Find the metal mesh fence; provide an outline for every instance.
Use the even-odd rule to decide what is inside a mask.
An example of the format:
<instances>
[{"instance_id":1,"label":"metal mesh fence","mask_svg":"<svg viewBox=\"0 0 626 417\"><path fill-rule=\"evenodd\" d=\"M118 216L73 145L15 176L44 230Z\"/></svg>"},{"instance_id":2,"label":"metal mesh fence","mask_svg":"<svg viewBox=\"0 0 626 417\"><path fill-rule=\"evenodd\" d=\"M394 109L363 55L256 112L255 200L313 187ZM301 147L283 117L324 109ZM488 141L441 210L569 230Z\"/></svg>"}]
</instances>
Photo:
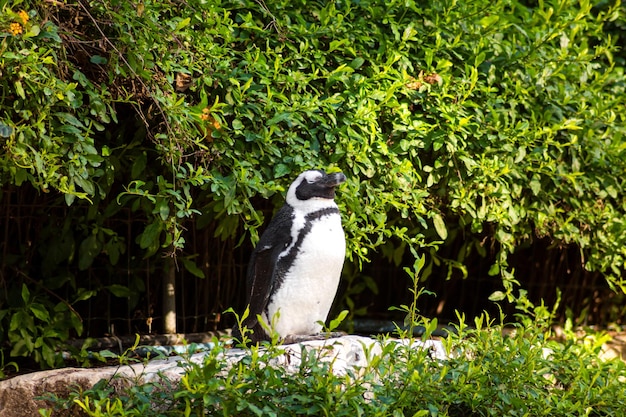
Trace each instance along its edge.
<instances>
[{"instance_id":1,"label":"metal mesh fence","mask_svg":"<svg viewBox=\"0 0 626 417\"><path fill-rule=\"evenodd\" d=\"M69 207L58 203L57 197L5 188L0 196L0 267L0 310L10 304L11 289L25 283L55 302L68 302L81 315L84 326L82 337L101 337L109 335L159 334L162 330L161 292L166 259L160 256L145 258L136 241L147 221L129 209L120 209L116 214L98 223L89 217L89 207ZM185 224L186 249L178 255L176 276L177 328L178 333L197 333L229 328L234 322L234 317L223 312L230 307L241 310L245 301L245 272L252 246L248 242L238 243L233 239L223 241L215 237L213 225L200 229L191 221ZM538 302L543 298L548 306L555 301L558 287L562 294L560 317L571 316L583 324L621 323L625 314L624 295L612 292L601 275L583 269L578 249L553 247L545 240L540 239L513 254L510 263L532 299ZM456 319L455 309L472 316L488 310L495 316L499 310L487 297L494 291L501 288L500 278L487 275L492 259L476 257L468 262L468 277L464 279L454 273L447 279L446 269L437 270L423 285L437 295L422 297L418 305L425 316L439 317L441 322ZM402 269L381 259L375 259L359 274L371 277L378 289L377 293L367 289L350 296L357 307L366 307L366 317L397 319L388 308L410 302L410 279ZM88 268L80 268L77 259L80 254L81 241L98 227L113 231L125 246L116 264L112 266L105 246ZM200 278L187 271L180 259L192 259L205 276ZM337 309L345 308L346 286L344 281L337 299ZM453 243L442 249L441 255L453 257L458 247ZM80 288L94 295L74 302ZM128 294L111 290L120 287L129 289ZM505 313L512 315L515 311L506 306ZM65 244L59 233L67 235Z\"/></svg>"}]
</instances>

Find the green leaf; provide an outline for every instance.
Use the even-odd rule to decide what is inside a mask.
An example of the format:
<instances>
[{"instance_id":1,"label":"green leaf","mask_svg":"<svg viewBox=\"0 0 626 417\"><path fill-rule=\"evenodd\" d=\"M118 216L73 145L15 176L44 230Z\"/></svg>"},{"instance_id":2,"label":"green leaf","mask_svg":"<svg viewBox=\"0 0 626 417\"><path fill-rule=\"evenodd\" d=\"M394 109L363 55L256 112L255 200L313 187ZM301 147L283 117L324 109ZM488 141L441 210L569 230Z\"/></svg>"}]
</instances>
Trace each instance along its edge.
<instances>
[{"instance_id":1,"label":"green leaf","mask_svg":"<svg viewBox=\"0 0 626 417\"><path fill-rule=\"evenodd\" d=\"M238 119L234 119L231 124L232 128L235 130L241 130L244 128L244 124Z\"/></svg>"},{"instance_id":2,"label":"green leaf","mask_svg":"<svg viewBox=\"0 0 626 417\"><path fill-rule=\"evenodd\" d=\"M145 170L147 162L147 155L144 151L134 160L131 171L131 176L133 179L144 178L146 175L142 175Z\"/></svg>"},{"instance_id":3,"label":"green leaf","mask_svg":"<svg viewBox=\"0 0 626 417\"><path fill-rule=\"evenodd\" d=\"M496 291L492 293L488 298L490 301L497 302L504 300L506 298L506 294L504 292L500 291Z\"/></svg>"},{"instance_id":4,"label":"green leaf","mask_svg":"<svg viewBox=\"0 0 626 417\"><path fill-rule=\"evenodd\" d=\"M287 175L291 173L291 171L290 167L285 164L280 164L279 162L274 168L274 178L279 178Z\"/></svg>"},{"instance_id":5,"label":"green leaf","mask_svg":"<svg viewBox=\"0 0 626 417\"><path fill-rule=\"evenodd\" d=\"M133 295L133 293L128 287L121 285L117 284L113 284L106 287L111 293L117 297L124 298L125 298L129 297Z\"/></svg>"},{"instance_id":6,"label":"green leaf","mask_svg":"<svg viewBox=\"0 0 626 417\"><path fill-rule=\"evenodd\" d=\"M344 310L339 313L339 314L335 319L331 320L328 327L328 331L332 332L333 331L338 328L341 323L342 323L349 313L349 311L348 310Z\"/></svg>"},{"instance_id":7,"label":"green leaf","mask_svg":"<svg viewBox=\"0 0 626 417\"><path fill-rule=\"evenodd\" d=\"M443 219L439 213L435 213L433 216L433 223L436 231L439 236L444 240L448 237L448 232L445 223Z\"/></svg>"},{"instance_id":8,"label":"green leaf","mask_svg":"<svg viewBox=\"0 0 626 417\"><path fill-rule=\"evenodd\" d=\"M351 68L356 70L357 69L361 67L365 61L362 57L358 57L354 59L353 59L351 63L349 65Z\"/></svg>"},{"instance_id":9,"label":"green leaf","mask_svg":"<svg viewBox=\"0 0 626 417\"><path fill-rule=\"evenodd\" d=\"M495 276L500 273L500 267L498 263L493 263L495 264L492 264L488 272L488 275L491 276Z\"/></svg>"},{"instance_id":10,"label":"green leaf","mask_svg":"<svg viewBox=\"0 0 626 417\"><path fill-rule=\"evenodd\" d=\"M541 190L541 185L540 181L534 179L530 181L530 184L529 184L532 191L535 196L538 196Z\"/></svg>"},{"instance_id":11,"label":"green leaf","mask_svg":"<svg viewBox=\"0 0 626 417\"><path fill-rule=\"evenodd\" d=\"M255 415L260 417L264 415L265 415L262 409L261 409L252 403L248 403L247 405L248 409L254 413Z\"/></svg>"},{"instance_id":12,"label":"green leaf","mask_svg":"<svg viewBox=\"0 0 626 417\"><path fill-rule=\"evenodd\" d=\"M102 245L95 234L92 234L82 241L79 247L79 255L78 264L79 270L85 270L89 268L92 264L95 258L95 257L99 255L102 249Z\"/></svg>"},{"instance_id":13,"label":"green leaf","mask_svg":"<svg viewBox=\"0 0 626 417\"><path fill-rule=\"evenodd\" d=\"M277 124L281 122L290 120L290 119L294 115L290 112L283 112L276 115L270 119L265 122L266 125L269 126Z\"/></svg>"},{"instance_id":14,"label":"green leaf","mask_svg":"<svg viewBox=\"0 0 626 417\"><path fill-rule=\"evenodd\" d=\"M332 52L337 49L349 42L349 39L341 39L339 40L334 40L330 43L328 51L329 53Z\"/></svg>"},{"instance_id":15,"label":"green leaf","mask_svg":"<svg viewBox=\"0 0 626 417\"><path fill-rule=\"evenodd\" d=\"M23 99L27 98L22 84L21 81L17 80L14 84L16 93L19 94L17 95Z\"/></svg>"},{"instance_id":16,"label":"green leaf","mask_svg":"<svg viewBox=\"0 0 626 417\"><path fill-rule=\"evenodd\" d=\"M83 129L84 129L84 125L77 117L72 114L64 112L58 112L54 115L60 118L62 122L67 123L78 128ZM77 132L81 133L81 130L77 130Z\"/></svg>"},{"instance_id":17,"label":"green leaf","mask_svg":"<svg viewBox=\"0 0 626 417\"><path fill-rule=\"evenodd\" d=\"M160 236L162 229L162 224L159 222L154 222L148 225L144 231L140 236L139 242L141 249L146 249L150 247L160 243Z\"/></svg>"},{"instance_id":18,"label":"green leaf","mask_svg":"<svg viewBox=\"0 0 626 417\"><path fill-rule=\"evenodd\" d=\"M99 55L94 55L90 57L90 62L94 64L101 65L105 65L108 61L106 58Z\"/></svg>"},{"instance_id":19,"label":"green leaf","mask_svg":"<svg viewBox=\"0 0 626 417\"><path fill-rule=\"evenodd\" d=\"M40 26L38 25L32 25L29 29L24 35L25 38L31 37L35 37L39 35L41 30Z\"/></svg>"},{"instance_id":20,"label":"green leaf","mask_svg":"<svg viewBox=\"0 0 626 417\"><path fill-rule=\"evenodd\" d=\"M15 185L19 186L20 185L25 181L28 179L29 175L28 171L26 169L18 167L15 172Z\"/></svg>"},{"instance_id":21,"label":"green leaf","mask_svg":"<svg viewBox=\"0 0 626 417\"><path fill-rule=\"evenodd\" d=\"M12 127L0 122L0 137L9 138L13 133L13 129Z\"/></svg>"},{"instance_id":22,"label":"green leaf","mask_svg":"<svg viewBox=\"0 0 626 417\"><path fill-rule=\"evenodd\" d=\"M159 215L164 222L168 219L170 213L170 209L169 205L168 200L164 199L158 201L157 206L155 209L159 214Z\"/></svg>"},{"instance_id":23,"label":"green leaf","mask_svg":"<svg viewBox=\"0 0 626 417\"><path fill-rule=\"evenodd\" d=\"M108 254L111 265L117 265L121 254L125 250L125 246L122 242L112 239L104 244L104 252Z\"/></svg>"},{"instance_id":24,"label":"green leaf","mask_svg":"<svg viewBox=\"0 0 626 417\"><path fill-rule=\"evenodd\" d=\"M120 355L109 350L103 350L98 352L98 355L102 357L102 358L111 359L117 359L121 356Z\"/></svg>"},{"instance_id":25,"label":"green leaf","mask_svg":"<svg viewBox=\"0 0 626 417\"><path fill-rule=\"evenodd\" d=\"M34 316L40 320L41 320L47 323L50 321L50 317L48 312L47 310L42 304L38 303L32 303L29 307Z\"/></svg>"},{"instance_id":26,"label":"green leaf","mask_svg":"<svg viewBox=\"0 0 626 417\"><path fill-rule=\"evenodd\" d=\"M84 288L79 288L73 302L74 303L92 298L93 296L97 295L97 290L88 290Z\"/></svg>"},{"instance_id":27,"label":"green leaf","mask_svg":"<svg viewBox=\"0 0 626 417\"><path fill-rule=\"evenodd\" d=\"M71 206L75 200L76 196L75 194L65 193L64 195L64 199L67 206Z\"/></svg>"},{"instance_id":28,"label":"green leaf","mask_svg":"<svg viewBox=\"0 0 626 417\"><path fill-rule=\"evenodd\" d=\"M477 67L484 61L486 56L485 52L480 52L475 58L474 62L474 66Z\"/></svg>"},{"instance_id":29,"label":"green leaf","mask_svg":"<svg viewBox=\"0 0 626 417\"><path fill-rule=\"evenodd\" d=\"M205 278L205 275L203 271L196 264L192 259L184 258L182 258L182 262L185 269L193 275L199 278Z\"/></svg>"},{"instance_id":30,"label":"green leaf","mask_svg":"<svg viewBox=\"0 0 626 417\"><path fill-rule=\"evenodd\" d=\"M10 356L15 357L24 356L28 356L28 354L33 351L27 347L27 341L28 340L24 339L18 341L14 343L10 352Z\"/></svg>"},{"instance_id":31,"label":"green leaf","mask_svg":"<svg viewBox=\"0 0 626 417\"><path fill-rule=\"evenodd\" d=\"M175 29L177 31L182 29L186 27L190 24L191 19L188 17L184 19L183 19L179 22L178 23Z\"/></svg>"},{"instance_id":32,"label":"green leaf","mask_svg":"<svg viewBox=\"0 0 626 417\"><path fill-rule=\"evenodd\" d=\"M83 323L81 318L78 314L74 312L70 312L70 320L74 329L80 337L81 333L82 335L83 329Z\"/></svg>"},{"instance_id":33,"label":"green leaf","mask_svg":"<svg viewBox=\"0 0 626 417\"><path fill-rule=\"evenodd\" d=\"M75 176L71 178L77 186L78 185L81 188L88 194L93 196L95 193L95 187L93 183L89 180L83 178L79 176ZM67 204L67 199L66 202Z\"/></svg>"},{"instance_id":34,"label":"green leaf","mask_svg":"<svg viewBox=\"0 0 626 417\"><path fill-rule=\"evenodd\" d=\"M30 301L30 292L26 284L22 284L21 297L25 304L28 304Z\"/></svg>"}]
</instances>

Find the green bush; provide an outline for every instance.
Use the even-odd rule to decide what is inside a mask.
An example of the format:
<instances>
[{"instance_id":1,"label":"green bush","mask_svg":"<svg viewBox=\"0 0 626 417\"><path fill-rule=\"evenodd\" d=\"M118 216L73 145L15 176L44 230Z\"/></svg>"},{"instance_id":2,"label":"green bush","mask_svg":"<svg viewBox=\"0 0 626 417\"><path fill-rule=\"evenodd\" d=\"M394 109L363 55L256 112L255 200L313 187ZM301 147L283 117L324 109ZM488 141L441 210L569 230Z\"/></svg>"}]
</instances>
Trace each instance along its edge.
<instances>
[{"instance_id":1,"label":"green bush","mask_svg":"<svg viewBox=\"0 0 626 417\"><path fill-rule=\"evenodd\" d=\"M64 50L58 27L50 21L44 20L31 3L11 2L1 1L0 8L2 12L0 45L2 78L2 96L0 132L5 139L2 148L0 170L2 184L14 184L20 186L27 181L43 192L57 191L63 194L68 205L76 198L91 199L108 191L98 186L98 181L108 173L103 164L108 151L106 146L96 147L95 140L97 132L102 132L107 124L117 121L107 91L100 90L79 72L67 67L63 58ZM9 25L9 33L4 32Z\"/></svg>"},{"instance_id":2,"label":"green bush","mask_svg":"<svg viewBox=\"0 0 626 417\"><path fill-rule=\"evenodd\" d=\"M513 0L459 2L452 0L419 4L412 1L311 2L297 1L167 2L87 1L49 2L0 0L0 134L5 140L0 150L0 182L3 187L31 187L63 201L69 207L64 219L51 224L34 244L12 249L2 263L8 289L0 300L0 340L25 337L30 341L10 356L36 354L39 362L55 365L46 351L70 332L80 333L71 305L105 290L135 301L144 284L140 276L130 285L99 286L76 275L101 262L113 277L120 255L138 246L142 256L159 262L163 255L181 254L189 228L213 225L216 239L256 240L265 216L254 200L257 196L277 202L295 174L312 166L343 170L349 177L340 200L348 242L345 303L354 314L364 312L351 295L377 286L358 272L377 252L400 265L416 253L428 255L424 278L438 265L467 274L467 258L486 255L490 247L497 253L491 274L502 278L506 289L493 297L513 299L514 271L508 264L509 254L538 235L558 245L576 245L588 269L602 272L613 287L622 290L625 258L624 195L625 166L623 57L614 28L623 24L623 9L617 4L567 0L542 1L532 5ZM34 324L21 336L11 325L12 317L31 305L10 305L5 294L19 295L24 283L34 297L49 297L43 288L61 288L69 294L60 306L65 317L52 323L51 338L44 337L45 327ZM124 207L147 222L134 241L126 242L109 224ZM456 258L448 260L436 251L443 244L460 243ZM47 299L41 317L51 318L58 300ZM194 275L205 276L189 256L182 264ZM41 269L29 262L34 253L44 253Z\"/></svg>"},{"instance_id":3,"label":"green bush","mask_svg":"<svg viewBox=\"0 0 626 417\"><path fill-rule=\"evenodd\" d=\"M588 334L582 339L568 327L564 341L554 341L548 327L550 312L541 305L520 317L522 323L506 328L483 314L469 327L461 315L454 331L442 341L450 358L443 360L433 358L428 351L382 337L382 353L368 353L368 365L342 373L333 373L333 361L322 360L325 351L303 350L301 363L297 370L291 372L271 363L281 352L281 347L267 345L250 349L231 368L225 364L224 355L229 350L218 340L200 365L188 359L180 362L185 371L179 385L166 381L135 385L124 390L116 389L105 380L90 390L72 393L69 397L52 399L54 406L42 411L42 415L52 415L53 411L68 410L90 416L210 416L214 415L261 416L323 415L328 416L576 416L620 416L626 409L626 397L622 387L626 372L626 365L618 359L602 360L597 356L606 337ZM437 322L421 320L414 323L423 325L432 332ZM430 338L427 331L422 340Z\"/></svg>"},{"instance_id":4,"label":"green bush","mask_svg":"<svg viewBox=\"0 0 626 417\"><path fill-rule=\"evenodd\" d=\"M515 1L462 4L451 2L419 7L411 3L307 4L275 2L271 11L255 3L198 4L180 9L166 2L138 6L124 2L39 10L60 19L73 10L95 36L104 35L102 50L79 62L61 54L76 47L70 38L61 44L57 27L48 20L42 29L34 24L27 34L3 37L5 91L12 100L3 100L3 131L10 133L3 154L4 183L20 184L27 180L42 190L55 188L65 194L67 202L106 194L110 188L97 183L130 147L145 147L132 166L119 204L130 204L125 198L138 197L163 225L146 229L139 242L151 254L160 247L152 242L162 233L175 230L175 222L207 209L223 226L217 234L226 238L237 230L227 216L245 222L253 235L263 220L248 199L257 195L268 197L285 188L285 182L310 165L342 167L352 178L341 202L346 208L351 258L366 259L368 252L391 238L425 246L463 228L476 234L491 226L493 238L509 251L533 232L567 243L573 241L589 253L589 267L620 273L621 257L619 235L623 119L617 108L623 104L622 67L614 67L615 40L602 33L603 23L618 18L619 8L607 6L595 11L588 2L555 2L529 7ZM149 141L121 145L120 138L99 136L105 125L117 122L114 101L137 101L147 93L153 114L144 114ZM159 162L157 181L148 181L144 172L151 155ZM176 77L190 75L189 95L175 90ZM211 191L197 202L191 197L191 189ZM132 79L140 85L125 98L122 93ZM52 40L44 50L38 43Z\"/></svg>"}]
</instances>

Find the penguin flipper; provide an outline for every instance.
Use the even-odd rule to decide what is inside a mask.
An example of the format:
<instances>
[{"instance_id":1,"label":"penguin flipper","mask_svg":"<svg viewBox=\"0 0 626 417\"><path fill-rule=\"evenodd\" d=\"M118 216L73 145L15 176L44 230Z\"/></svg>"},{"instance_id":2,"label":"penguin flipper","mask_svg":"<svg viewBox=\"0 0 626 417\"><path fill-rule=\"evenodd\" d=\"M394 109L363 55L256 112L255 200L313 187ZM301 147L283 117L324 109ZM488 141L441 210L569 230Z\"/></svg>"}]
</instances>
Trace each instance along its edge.
<instances>
[{"instance_id":1,"label":"penguin flipper","mask_svg":"<svg viewBox=\"0 0 626 417\"><path fill-rule=\"evenodd\" d=\"M292 239L290 223L292 219L293 208L285 204L276 214L261 237L251 256L247 272L247 283L249 315L242 324L255 332L250 338L254 341L269 340L269 336L259 322L257 316L262 315L267 307L270 297L275 285L277 277L280 273L277 261L281 252L290 244ZM273 319L268 316L268 320Z\"/></svg>"},{"instance_id":2,"label":"penguin flipper","mask_svg":"<svg viewBox=\"0 0 626 417\"><path fill-rule=\"evenodd\" d=\"M268 303L270 294L273 286L274 264L272 254L271 247L259 249L254 255L248 272L249 274L248 280L249 290L249 302L250 316L256 321L257 315L262 314Z\"/></svg>"}]
</instances>

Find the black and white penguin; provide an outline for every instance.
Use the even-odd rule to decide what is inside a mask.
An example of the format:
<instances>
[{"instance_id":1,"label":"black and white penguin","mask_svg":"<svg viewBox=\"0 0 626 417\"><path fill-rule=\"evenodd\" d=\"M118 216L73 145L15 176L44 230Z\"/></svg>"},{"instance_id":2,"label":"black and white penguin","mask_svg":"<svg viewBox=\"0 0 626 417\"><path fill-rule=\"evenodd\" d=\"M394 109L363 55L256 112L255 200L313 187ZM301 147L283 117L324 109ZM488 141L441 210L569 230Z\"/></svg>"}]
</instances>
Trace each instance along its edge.
<instances>
[{"instance_id":1,"label":"black and white penguin","mask_svg":"<svg viewBox=\"0 0 626 417\"><path fill-rule=\"evenodd\" d=\"M308 170L299 175L289 188L286 197L286 202L273 218L252 253L247 273L249 315L241 324L254 332L247 337L254 343L263 340L269 340L269 336L256 317L260 316L282 339L299 335L313 335L321 332L322 327L318 322L325 322L336 294L345 257L346 243L339 210L334 200L336 187L347 179L343 173L326 174L323 170ZM233 332L234 339L241 340L241 330L236 325Z\"/></svg>"}]
</instances>

